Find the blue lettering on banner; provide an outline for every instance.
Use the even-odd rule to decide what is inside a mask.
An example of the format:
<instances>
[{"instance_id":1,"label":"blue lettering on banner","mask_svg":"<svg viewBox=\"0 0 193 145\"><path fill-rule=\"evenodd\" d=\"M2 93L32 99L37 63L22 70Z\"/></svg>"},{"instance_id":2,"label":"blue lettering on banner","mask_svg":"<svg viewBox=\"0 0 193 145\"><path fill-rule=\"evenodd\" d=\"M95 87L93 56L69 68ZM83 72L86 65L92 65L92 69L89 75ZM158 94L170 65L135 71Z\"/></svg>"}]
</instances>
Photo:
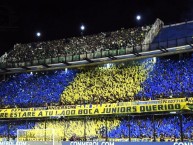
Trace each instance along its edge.
<instances>
[{"instance_id":1,"label":"blue lettering on banner","mask_svg":"<svg viewBox=\"0 0 193 145\"><path fill-rule=\"evenodd\" d=\"M87 141L89 142L79 142L73 141L75 142L63 142L62 145L193 145L193 142L94 142L96 141L91 142Z\"/></svg>"},{"instance_id":2,"label":"blue lettering on banner","mask_svg":"<svg viewBox=\"0 0 193 145\"><path fill-rule=\"evenodd\" d=\"M172 145L193 145L193 142L174 142L174 144Z\"/></svg>"},{"instance_id":3,"label":"blue lettering on banner","mask_svg":"<svg viewBox=\"0 0 193 145\"><path fill-rule=\"evenodd\" d=\"M0 145L27 145L27 142L22 142L8 141L0 141Z\"/></svg>"},{"instance_id":4,"label":"blue lettering on banner","mask_svg":"<svg viewBox=\"0 0 193 145\"><path fill-rule=\"evenodd\" d=\"M70 145L115 145L114 142L70 142Z\"/></svg>"},{"instance_id":5,"label":"blue lettering on banner","mask_svg":"<svg viewBox=\"0 0 193 145\"><path fill-rule=\"evenodd\" d=\"M114 142L102 142L101 145L114 145Z\"/></svg>"}]
</instances>

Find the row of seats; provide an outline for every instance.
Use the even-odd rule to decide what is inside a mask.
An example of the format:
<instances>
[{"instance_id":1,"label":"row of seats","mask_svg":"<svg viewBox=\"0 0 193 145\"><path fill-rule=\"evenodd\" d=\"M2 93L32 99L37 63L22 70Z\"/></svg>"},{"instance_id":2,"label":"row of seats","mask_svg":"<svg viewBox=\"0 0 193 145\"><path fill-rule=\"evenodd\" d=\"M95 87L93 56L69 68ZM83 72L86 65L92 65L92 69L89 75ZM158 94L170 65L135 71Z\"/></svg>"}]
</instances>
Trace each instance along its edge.
<instances>
[{"instance_id":1,"label":"row of seats","mask_svg":"<svg viewBox=\"0 0 193 145\"><path fill-rule=\"evenodd\" d=\"M34 138L32 137L40 138L45 136L50 137L53 133L52 129L55 129L54 133L58 135L55 136L55 140L71 140L71 137L75 136L81 138L85 137L89 140L100 140L106 137L113 139L120 139L122 138L129 139L129 133L131 138L146 138L153 139L154 135L157 139L164 135L164 138L170 138L174 137L177 139L181 139L180 118L177 116L155 116L155 120L153 122L153 118L149 116L133 116L135 117L130 117L130 119L126 117L122 118L107 118L109 119L101 118L92 118L80 119L62 120L58 120L36 121L23 121L17 122L12 121L10 122L1 122L0 132L0 136L17 136L17 129L36 129L28 132L28 134L20 132L19 137ZM183 115L182 118L182 127L183 135L184 139L193 139L193 119L191 115ZM40 130L47 128L46 135L44 134L45 130ZM128 132L130 128L130 133Z\"/></svg>"}]
</instances>

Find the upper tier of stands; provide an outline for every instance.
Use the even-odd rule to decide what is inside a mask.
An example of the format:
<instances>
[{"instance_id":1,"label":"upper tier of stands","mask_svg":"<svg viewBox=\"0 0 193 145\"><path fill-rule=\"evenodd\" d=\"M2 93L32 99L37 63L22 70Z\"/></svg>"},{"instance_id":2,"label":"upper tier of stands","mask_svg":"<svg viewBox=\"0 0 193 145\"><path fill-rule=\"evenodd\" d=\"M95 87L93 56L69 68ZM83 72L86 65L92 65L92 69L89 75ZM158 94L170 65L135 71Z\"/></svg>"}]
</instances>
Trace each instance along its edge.
<instances>
[{"instance_id":1,"label":"upper tier of stands","mask_svg":"<svg viewBox=\"0 0 193 145\"><path fill-rule=\"evenodd\" d=\"M192 22L178 24L174 24L170 26L170 25L165 26L161 29L159 33L155 38L153 42L153 43L166 41L168 40L181 39L179 38L192 37L193 35L193 21L190 21Z\"/></svg>"},{"instance_id":2,"label":"upper tier of stands","mask_svg":"<svg viewBox=\"0 0 193 145\"><path fill-rule=\"evenodd\" d=\"M96 51L104 50L109 49L119 49L123 47L127 47L135 45L138 45L142 43L145 37L147 32L151 29L148 25L147 27L132 28L128 29L123 29L112 32L104 32L94 35L85 36L69 38L65 39L51 41L43 42L38 42L26 44L16 44L11 52L8 53L7 58L7 62L22 62L40 59L46 59L60 57L68 55L74 55L79 54L90 53Z\"/></svg>"}]
</instances>

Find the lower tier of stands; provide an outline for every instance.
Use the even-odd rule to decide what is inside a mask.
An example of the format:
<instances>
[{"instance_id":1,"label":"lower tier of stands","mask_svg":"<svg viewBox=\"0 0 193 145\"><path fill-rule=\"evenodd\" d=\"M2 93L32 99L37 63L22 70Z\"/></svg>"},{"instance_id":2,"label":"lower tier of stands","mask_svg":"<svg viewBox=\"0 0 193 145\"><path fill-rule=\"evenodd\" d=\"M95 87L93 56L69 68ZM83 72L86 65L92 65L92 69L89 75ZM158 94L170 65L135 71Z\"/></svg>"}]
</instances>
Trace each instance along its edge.
<instances>
[{"instance_id":1,"label":"lower tier of stands","mask_svg":"<svg viewBox=\"0 0 193 145\"><path fill-rule=\"evenodd\" d=\"M156 141L173 140L171 139L179 140L183 137L184 140L189 140L193 139L193 118L191 114L187 115L171 115L139 116L112 117L104 118L91 118L87 117L85 118L68 119L46 120L30 120L20 121L22 120L16 121L0 121L0 137L5 139L6 138L17 138L17 129L34 129L34 133L23 134L23 136L19 136L26 139L35 138L40 138L40 134L42 134L42 131L38 129L54 129L56 135L55 140L65 140L69 141L78 140L95 140L99 141L104 140L108 137L108 140L128 140L130 139L134 141L141 140L154 141L152 140L156 139ZM46 134L48 137L51 132L46 132Z\"/></svg>"}]
</instances>

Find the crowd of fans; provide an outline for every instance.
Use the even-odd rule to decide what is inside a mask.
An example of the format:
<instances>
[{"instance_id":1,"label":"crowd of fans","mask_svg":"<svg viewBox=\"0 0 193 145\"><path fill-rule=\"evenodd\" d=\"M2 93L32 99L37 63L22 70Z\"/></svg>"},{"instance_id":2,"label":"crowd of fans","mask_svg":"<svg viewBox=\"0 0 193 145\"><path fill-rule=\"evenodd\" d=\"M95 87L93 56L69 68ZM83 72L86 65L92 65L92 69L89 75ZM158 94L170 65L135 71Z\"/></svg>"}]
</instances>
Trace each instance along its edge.
<instances>
[{"instance_id":1,"label":"crowd of fans","mask_svg":"<svg viewBox=\"0 0 193 145\"><path fill-rule=\"evenodd\" d=\"M0 103L1 107L42 107L50 105L63 105L90 104L111 103L132 101L139 100L143 101L146 100L150 100L166 98L185 97L191 97L193 93L193 67L192 69L193 57L183 59L167 59L151 58L138 61L129 62L113 64L105 66L100 66L87 68L71 69L61 70L57 71L16 74L12 75L0 83L0 96L1 98Z\"/></svg>"},{"instance_id":2,"label":"crowd of fans","mask_svg":"<svg viewBox=\"0 0 193 145\"><path fill-rule=\"evenodd\" d=\"M77 72L77 71L73 70L73 71L69 70L67 71L55 71L49 72L33 73L15 74L9 77L7 80L0 83L0 95L1 97L0 102L0 106L5 107L42 107L48 105L59 105L60 99L60 95L63 91L65 87L69 85L69 84L73 79Z\"/></svg>"},{"instance_id":3,"label":"crowd of fans","mask_svg":"<svg viewBox=\"0 0 193 145\"><path fill-rule=\"evenodd\" d=\"M8 108L13 107L40 107L52 105L96 104L103 103L107 103L122 102L140 100L148 100L178 97L192 97L193 93L193 57L182 59L166 59L152 58L139 61L113 64L108 67L100 66L88 68L61 70L57 71L16 74L10 76L0 83L0 106ZM156 116L154 122L151 116L134 116L119 118L91 118L87 117L83 119L64 119L41 121L12 121L8 122L4 121L0 122L0 138L16 138L18 129L37 129L37 131L30 134L28 136L38 138L42 131L38 129L54 128L57 135L56 140L72 141L77 140L102 140L106 138L113 139L119 139L128 140L130 136L133 141L138 141L142 139L147 139L147 141L162 141L176 141L181 139L180 119L178 115L173 116ZM0 61L17 62L29 61L39 59L59 57L93 52L108 49L119 49L123 47L128 47L141 44L150 27L143 28L123 29L113 32L108 32L90 36L84 36L58 40L26 44L16 44L13 50L0 59ZM193 140L193 117L190 115L182 115L182 134L185 140ZM48 136L52 133L48 131L46 134Z\"/></svg>"},{"instance_id":4,"label":"crowd of fans","mask_svg":"<svg viewBox=\"0 0 193 145\"><path fill-rule=\"evenodd\" d=\"M188 116L183 116L183 120L182 118L183 122L185 122L183 125L184 138L187 139L191 138L193 141L193 120L192 116L190 116L186 115Z\"/></svg>"},{"instance_id":5,"label":"crowd of fans","mask_svg":"<svg viewBox=\"0 0 193 145\"><path fill-rule=\"evenodd\" d=\"M153 71L149 72L147 79L141 84L142 90L137 95L139 98L148 97L152 99L160 98L179 97L191 97L193 94L193 67L192 69L193 57L186 59L174 60L176 59L158 59L154 66Z\"/></svg>"},{"instance_id":6,"label":"crowd of fans","mask_svg":"<svg viewBox=\"0 0 193 145\"><path fill-rule=\"evenodd\" d=\"M109 49L119 49L123 47L129 47L135 45L141 45L145 37L146 33L151 29L148 25L147 27L143 27L127 29L123 29L112 32L105 32L94 35L83 36L79 37L74 37L65 39L57 40L42 42L38 42L26 44L16 44L11 52L8 53L7 60L9 62L22 62L40 59L49 58L53 58L60 57L68 55L73 55L87 53L85 52L90 53L96 51L104 50Z\"/></svg>"},{"instance_id":7,"label":"crowd of fans","mask_svg":"<svg viewBox=\"0 0 193 145\"><path fill-rule=\"evenodd\" d=\"M152 117L146 117L142 116L144 117L133 117L130 121L130 125L131 135L130 133L131 138L138 139L146 139L146 141L179 141L181 139L180 118L179 116L155 116L154 122ZM109 132L109 137L112 138L127 138L129 135L129 121L125 119L120 122L120 125ZM186 116L182 116L182 135L185 141L189 140L193 140L193 132L192 128L193 122L192 118L193 119L191 115L184 115ZM155 140L154 139L155 136Z\"/></svg>"},{"instance_id":8,"label":"crowd of fans","mask_svg":"<svg viewBox=\"0 0 193 145\"><path fill-rule=\"evenodd\" d=\"M86 139L88 141L98 141L105 140L106 136L110 140L117 140L128 141L130 136L132 141L141 141L139 140L148 141L177 141L181 140L180 117L177 115L174 116L170 115L166 116L155 116L154 122L152 116L131 116L130 119L127 117L97 118L75 119L65 120L61 119L57 120L37 121L19 121L1 122L0 133L0 138L4 137L8 138L13 138L13 139L17 137L17 129L36 129L24 134L20 133L19 137L28 138L43 138L47 137L47 139L52 139L50 136L52 136L53 132L51 129L55 129L55 134L57 134L54 139L60 141L72 141L77 140L82 141ZM191 115L182 115L182 135L184 139L188 141L193 140L193 119ZM45 135L45 130L38 130L41 129L47 129Z\"/></svg>"},{"instance_id":9,"label":"crowd of fans","mask_svg":"<svg viewBox=\"0 0 193 145\"><path fill-rule=\"evenodd\" d=\"M140 84L146 79L148 71L147 65L148 65L153 62L149 61L144 61L146 62L132 64L125 66L113 66L109 68L101 67L99 67L91 69L83 70L78 74L74 80L64 91L61 96L61 101L65 104L74 104L93 103L97 104L101 103L110 102L110 103L119 101L130 101L134 100L134 95L136 95L141 89Z\"/></svg>"},{"instance_id":10,"label":"crowd of fans","mask_svg":"<svg viewBox=\"0 0 193 145\"><path fill-rule=\"evenodd\" d=\"M193 70L192 68L193 58L183 59L157 59L149 59L140 63L138 62L133 65L131 64L123 66L124 65L113 66L106 68L102 67L91 69L84 70L79 73L72 83L65 89L61 96L61 100L64 104L95 103L95 104L109 102L118 102L140 100L150 100L166 98L179 97L191 97L193 93Z\"/></svg>"},{"instance_id":11,"label":"crowd of fans","mask_svg":"<svg viewBox=\"0 0 193 145\"><path fill-rule=\"evenodd\" d=\"M152 120L149 119L151 118L147 118L143 117L144 118L138 117L132 117L132 118L129 123L129 119L127 117L126 119L122 119L120 123L117 127L110 131L109 130L108 137L111 138L128 138L129 136L129 124L130 126L131 133L130 131L131 138L148 138L152 139L153 137L153 124Z\"/></svg>"}]
</instances>

